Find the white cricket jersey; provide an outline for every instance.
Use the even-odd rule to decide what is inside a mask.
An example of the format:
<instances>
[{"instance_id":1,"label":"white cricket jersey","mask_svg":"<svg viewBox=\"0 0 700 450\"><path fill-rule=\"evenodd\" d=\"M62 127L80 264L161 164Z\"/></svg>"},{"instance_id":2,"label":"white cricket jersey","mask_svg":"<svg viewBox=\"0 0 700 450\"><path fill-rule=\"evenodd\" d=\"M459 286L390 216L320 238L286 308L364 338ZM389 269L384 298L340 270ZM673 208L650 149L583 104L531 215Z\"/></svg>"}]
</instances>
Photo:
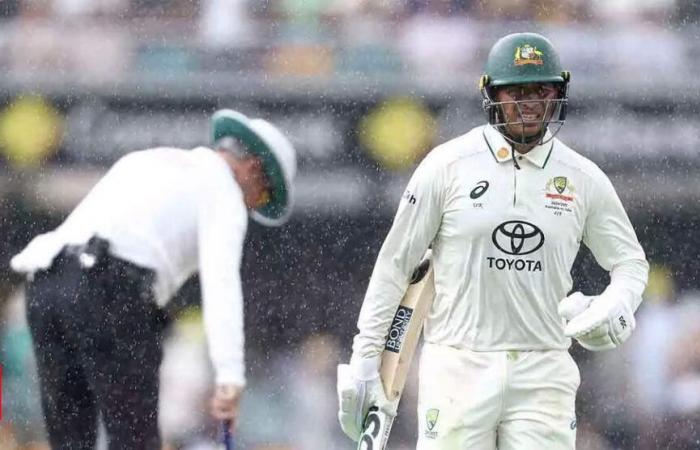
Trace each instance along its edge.
<instances>
[{"instance_id":1,"label":"white cricket jersey","mask_svg":"<svg viewBox=\"0 0 700 450\"><path fill-rule=\"evenodd\" d=\"M158 304L163 306L192 274L199 272L202 291L204 321L210 352L218 383L244 384L243 302L240 275L240 265L248 218L243 194L226 162L211 149L202 147L191 150L159 148L130 153L119 160L96 185L57 230L36 238L13 262L28 273L42 268L40 261L48 256L52 259L65 244L84 244L94 234L110 241L110 254L156 272L154 291ZM43 255L32 248L44 248L55 254ZM27 259L36 258L35 268Z\"/></svg>"},{"instance_id":2,"label":"white cricket jersey","mask_svg":"<svg viewBox=\"0 0 700 450\"><path fill-rule=\"evenodd\" d=\"M639 298L646 284L648 264L628 218L609 179L595 164L555 139L513 159L512 146L492 127L486 124L440 146L429 153L416 170L401 201L393 224L380 251L364 301L358 323L359 332L354 341L354 357L371 357L381 352L394 313L407 287L411 273L429 246L433 249L436 297L425 324L424 337L427 342L479 351L567 349L572 341L563 334L564 323L557 313L558 304L572 289L571 269L582 240L604 269L611 272L611 281Z\"/></svg>"}]
</instances>

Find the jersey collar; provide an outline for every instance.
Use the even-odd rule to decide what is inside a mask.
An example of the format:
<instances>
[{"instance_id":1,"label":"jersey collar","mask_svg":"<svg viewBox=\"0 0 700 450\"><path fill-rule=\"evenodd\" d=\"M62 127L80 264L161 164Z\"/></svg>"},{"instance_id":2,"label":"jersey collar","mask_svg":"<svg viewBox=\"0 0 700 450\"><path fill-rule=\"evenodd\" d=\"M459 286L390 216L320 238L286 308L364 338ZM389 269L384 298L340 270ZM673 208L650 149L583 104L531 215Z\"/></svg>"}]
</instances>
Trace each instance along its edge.
<instances>
[{"instance_id":1,"label":"jersey collar","mask_svg":"<svg viewBox=\"0 0 700 450\"><path fill-rule=\"evenodd\" d=\"M510 143L491 125L485 125L483 132L484 138L491 153L498 163L502 163L512 160L514 152ZM519 162L522 160L526 160L538 167L543 169L545 167L553 149L555 140L552 139L543 145L538 145L525 154L520 154L515 152ZM548 130L545 136L545 140L550 139L550 133Z\"/></svg>"}]
</instances>

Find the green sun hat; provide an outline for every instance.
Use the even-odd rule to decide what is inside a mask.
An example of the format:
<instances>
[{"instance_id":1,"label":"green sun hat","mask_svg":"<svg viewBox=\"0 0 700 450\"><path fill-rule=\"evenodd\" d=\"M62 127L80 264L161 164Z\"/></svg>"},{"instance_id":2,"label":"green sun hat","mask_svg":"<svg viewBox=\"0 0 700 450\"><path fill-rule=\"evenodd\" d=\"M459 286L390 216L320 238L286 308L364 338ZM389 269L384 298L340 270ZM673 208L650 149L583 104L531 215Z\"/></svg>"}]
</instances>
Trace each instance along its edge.
<instances>
[{"instance_id":1,"label":"green sun hat","mask_svg":"<svg viewBox=\"0 0 700 450\"><path fill-rule=\"evenodd\" d=\"M291 143L277 127L262 119L252 119L239 112L229 109L222 109L214 113L211 120L212 126L212 141L215 147L222 139L233 138L244 146L246 152L257 157L261 160L265 174L270 184L270 201L251 212L251 217L256 221L267 226L278 226L285 223L292 211L293 195L293 183L296 173L296 153Z\"/></svg>"}]
</instances>

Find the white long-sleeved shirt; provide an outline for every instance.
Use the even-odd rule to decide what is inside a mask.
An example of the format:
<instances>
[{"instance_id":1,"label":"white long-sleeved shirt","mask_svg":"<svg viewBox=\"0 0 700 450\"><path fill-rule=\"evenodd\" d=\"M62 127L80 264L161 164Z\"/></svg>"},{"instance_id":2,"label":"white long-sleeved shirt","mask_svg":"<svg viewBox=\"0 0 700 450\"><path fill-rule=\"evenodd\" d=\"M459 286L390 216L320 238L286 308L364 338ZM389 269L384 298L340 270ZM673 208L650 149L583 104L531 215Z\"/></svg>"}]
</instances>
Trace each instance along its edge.
<instances>
[{"instance_id":1,"label":"white long-sleeved shirt","mask_svg":"<svg viewBox=\"0 0 700 450\"><path fill-rule=\"evenodd\" d=\"M354 340L353 357L367 358L380 354L394 313L407 287L410 274L430 245L433 250L436 297L425 323L424 338L428 342L480 351L567 349L572 342L564 334L557 306L572 288L571 268L582 241L591 250L598 263L611 274L610 287L632 296L639 302L647 280L648 263L624 209L608 177L593 163L556 139L534 148L526 154L514 154L508 142L492 127L486 124L442 145L430 152L415 171L402 198L392 226L380 251L358 320L359 331Z\"/></svg>"},{"instance_id":2,"label":"white long-sleeved shirt","mask_svg":"<svg viewBox=\"0 0 700 450\"><path fill-rule=\"evenodd\" d=\"M30 273L45 267L65 245L82 244L95 234L110 241L110 254L156 272L154 294L159 305L164 306L190 276L199 271L202 290L204 323L217 383L245 384L242 286L240 279L240 266L248 216L242 192L226 162L211 149L202 147L191 150L158 148L130 153L119 160L95 186L61 225L55 231L36 237L12 262L14 268Z\"/></svg>"}]
</instances>

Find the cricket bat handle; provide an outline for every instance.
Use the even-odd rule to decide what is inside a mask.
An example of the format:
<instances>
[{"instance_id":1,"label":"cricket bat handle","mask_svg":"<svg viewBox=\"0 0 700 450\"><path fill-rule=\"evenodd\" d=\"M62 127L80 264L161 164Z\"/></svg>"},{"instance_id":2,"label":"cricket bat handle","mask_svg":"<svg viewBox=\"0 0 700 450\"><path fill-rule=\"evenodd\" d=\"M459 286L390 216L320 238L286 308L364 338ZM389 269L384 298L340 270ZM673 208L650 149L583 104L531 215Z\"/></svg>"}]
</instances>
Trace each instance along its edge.
<instances>
[{"instance_id":1,"label":"cricket bat handle","mask_svg":"<svg viewBox=\"0 0 700 450\"><path fill-rule=\"evenodd\" d=\"M357 450L385 450L393 423L395 417L382 411L378 407L374 406L369 409L365 419L363 429L364 430L358 442Z\"/></svg>"}]
</instances>

